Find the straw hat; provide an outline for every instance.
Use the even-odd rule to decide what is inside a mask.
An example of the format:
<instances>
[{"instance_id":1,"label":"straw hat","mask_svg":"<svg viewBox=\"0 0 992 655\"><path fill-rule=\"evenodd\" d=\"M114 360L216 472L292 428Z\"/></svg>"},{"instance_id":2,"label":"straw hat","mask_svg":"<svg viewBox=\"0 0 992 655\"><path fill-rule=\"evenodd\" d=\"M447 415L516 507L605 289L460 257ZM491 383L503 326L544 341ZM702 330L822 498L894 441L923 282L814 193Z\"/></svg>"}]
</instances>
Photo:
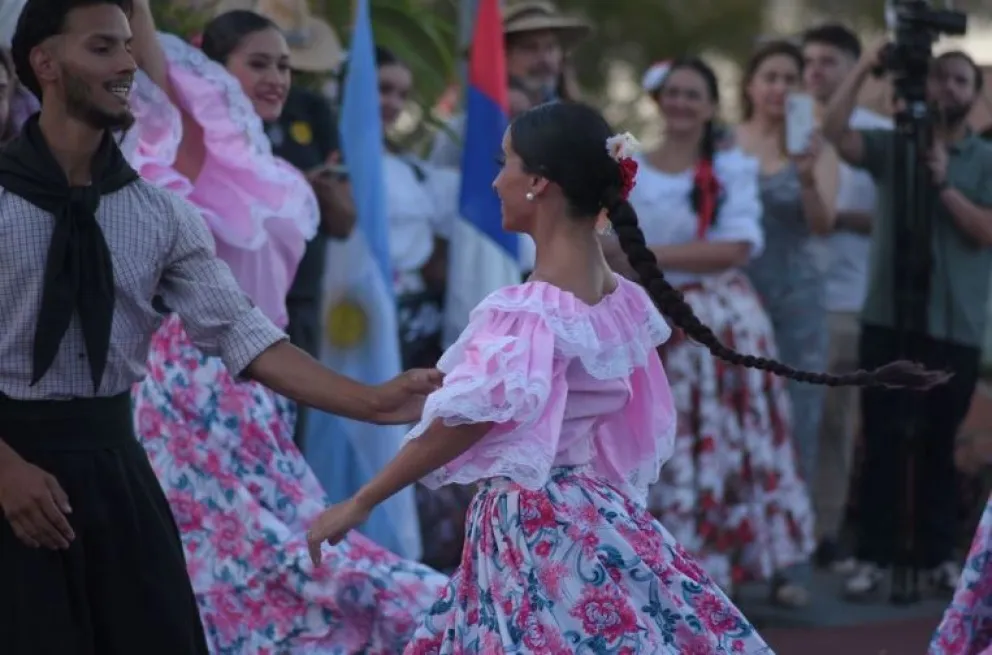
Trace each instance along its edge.
<instances>
[{"instance_id":1,"label":"straw hat","mask_svg":"<svg viewBox=\"0 0 992 655\"><path fill-rule=\"evenodd\" d=\"M505 36L530 32L545 31L551 31L558 34L563 46L567 48L573 46L591 33L592 29L588 23L581 19L561 14L552 2L539 0L529 0L511 4L503 10L503 31Z\"/></svg>"},{"instance_id":2,"label":"straw hat","mask_svg":"<svg viewBox=\"0 0 992 655\"><path fill-rule=\"evenodd\" d=\"M301 71L319 73L335 71L343 60L343 50L339 39L331 26L325 21L311 14L307 0L220 0L215 5L214 16L237 10L245 10L254 12L267 18L277 25L284 35L290 48L290 64L293 69Z\"/></svg>"}]
</instances>

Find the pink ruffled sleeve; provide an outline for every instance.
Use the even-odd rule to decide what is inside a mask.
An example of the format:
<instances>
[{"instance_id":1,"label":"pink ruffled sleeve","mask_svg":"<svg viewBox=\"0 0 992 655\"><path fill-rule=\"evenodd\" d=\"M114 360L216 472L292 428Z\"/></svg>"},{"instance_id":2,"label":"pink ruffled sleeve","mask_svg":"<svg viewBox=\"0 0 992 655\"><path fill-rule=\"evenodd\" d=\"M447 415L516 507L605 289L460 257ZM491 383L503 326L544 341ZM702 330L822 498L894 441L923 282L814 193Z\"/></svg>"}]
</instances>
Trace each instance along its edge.
<instances>
[{"instance_id":1,"label":"pink ruffled sleeve","mask_svg":"<svg viewBox=\"0 0 992 655\"><path fill-rule=\"evenodd\" d=\"M238 83L223 67L174 35L159 34L159 41L169 64L169 79L185 112L202 128L206 153L201 172L196 180L189 180L174 168L176 157L183 134L181 114L161 89L139 71L131 99L137 122L125 139L124 151L137 171L150 182L180 194L199 208L216 241L217 254L227 262L241 286L270 319L282 326L286 324L285 298L308 240L316 234L320 212L311 186L299 171L273 154L261 121Z\"/></svg>"},{"instance_id":2,"label":"pink ruffled sleeve","mask_svg":"<svg viewBox=\"0 0 992 655\"><path fill-rule=\"evenodd\" d=\"M649 354L643 366L634 369L629 380L631 395L628 403L622 411L605 419L597 429L593 442L592 468L602 476L624 486L630 495L641 504L646 502L648 487L658 480L661 467L673 454L677 417L670 387L659 356L654 352Z\"/></svg>"},{"instance_id":3,"label":"pink ruffled sleeve","mask_svg":"<svg viewBox=\"0 0 992 655\"><path fill-rule=\"evenodd\" d=\"M547 479L555 458L564 413L567 390L555 347L555 334L538 313L500 309L498 297L505 289L492 295L474 311L469 326L439 361L438 368L446 374L443 386L428 398L421 421L407 434L407 441L421 436L433 422L440 419L447 425L493 422L496 426L468 451L421 480L427 487L435 488L448 484L470 484L485 478L508 477L528 487L537 488Z\"/></svg>"}]
</instances>

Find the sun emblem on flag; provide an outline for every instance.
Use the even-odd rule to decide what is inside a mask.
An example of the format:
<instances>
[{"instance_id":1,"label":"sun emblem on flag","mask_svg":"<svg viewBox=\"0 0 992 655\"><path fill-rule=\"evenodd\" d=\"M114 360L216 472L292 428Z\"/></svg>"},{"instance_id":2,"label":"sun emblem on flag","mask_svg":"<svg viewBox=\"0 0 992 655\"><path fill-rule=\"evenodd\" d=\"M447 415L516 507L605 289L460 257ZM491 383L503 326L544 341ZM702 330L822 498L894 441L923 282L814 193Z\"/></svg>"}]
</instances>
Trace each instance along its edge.
<instances>
[{"instance_id":1,"label":"sun emblem on flag","mask_svg":"<svg viewBox=\"0 0 992 655\"><path fill-rule=\"evenodd\" d=\"M313 139L313 132L311 126L306 121L295 121L290 126L290 135L294 141L301 145L308 145L312 143Z\"/></svg>"},{"instance_id":2,"label":"sun emblem on flag","mask_svg":"<svg viewBox=\"0 0 992 655\"><path fill-rule=\"evenodd\" d=\"M368 332L368 317L362 305L351 299L344 299L330 306L326 318L326 337L331 346L340 349L355 348L363 342Z\"/></svg>"}]
</instances>

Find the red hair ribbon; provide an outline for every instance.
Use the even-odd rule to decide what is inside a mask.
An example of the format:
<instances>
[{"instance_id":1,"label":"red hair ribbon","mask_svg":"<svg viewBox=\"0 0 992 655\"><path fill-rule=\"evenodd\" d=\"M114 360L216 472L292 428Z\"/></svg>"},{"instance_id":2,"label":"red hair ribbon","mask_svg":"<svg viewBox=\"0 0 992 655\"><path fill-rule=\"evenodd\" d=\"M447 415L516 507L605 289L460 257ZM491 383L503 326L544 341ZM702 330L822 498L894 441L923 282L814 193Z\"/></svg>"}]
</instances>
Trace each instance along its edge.
<instances>
[{"instance_id":1,"label":"red hair ribbon","mask_svg":"<svg viewBox=\"0 0 992 655\"><path fill-rule=\"evenodd\" d=\"M693 183L699 192L697 212L698 219L697 224L697 238L704 241L707 233L715 218L717 200L719 193L719 185L714 173L712 161L708 160L702 160L697 164Z\"/></svg>"}]
</instances>

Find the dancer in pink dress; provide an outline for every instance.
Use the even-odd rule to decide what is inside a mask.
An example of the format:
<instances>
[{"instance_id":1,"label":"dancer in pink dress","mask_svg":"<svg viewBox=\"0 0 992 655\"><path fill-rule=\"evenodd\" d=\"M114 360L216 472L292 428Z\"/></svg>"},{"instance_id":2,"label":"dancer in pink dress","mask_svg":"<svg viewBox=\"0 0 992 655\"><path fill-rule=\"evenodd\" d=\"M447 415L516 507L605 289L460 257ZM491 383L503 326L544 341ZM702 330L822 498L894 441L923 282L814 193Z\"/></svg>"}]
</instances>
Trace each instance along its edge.
<instances>
[{"instance_id":1,"label":"dancer in pink dress","mask_svg":"<svg viewBox=\"0 0 992 655\"><path fill-rule=\"evenodd\" d=\"M292 404L253 381L236 380L219 358L207 356L195 346L176 317L168 316L152 341L147 377L133 389L137 431L180 527L188 569L212 653L219 655L390 655L401 651L448 578L427 567L401 558L356 533L338 547L323 567L311 567L302 532L327 504L326 495L293 440L294 414ZM318 216L313 190L300 172L273 155L260 119L277 117L289 82L285 39L267 19L247 11L220 15L205 28L203 52L168 34L156 35L145 0L138 0L133 17L134 50L142 67L130 96L137 121L127 137L129 159L145 179L183 195L199 208L215 239L218 255L227 262L240 286L274 323L283 328L287 322L285 298L308 239L315 232Z\"/></svg>"},{"instance_id":2,"label":"dancer in pink dress","mask_svg":"<svg viewBox=\"0 0 992 655\"><path fill-rule=\"evenodd\" d=\"M669 386L656 350L672 333L655 304L679 327L722 359L815 383L928 386L945 378L904 362L840 377L795 371L775 361L744 356L722 346L660 274L627 199L637 171L630 135L612 137L608 123L594 110L581 104L552 102L517 116L503 141L504 166L493 184L503 203L503 227L532 235L538 250L531 281L494 292L473 311L469 326L438 364L446 374L443 386L429 397L421 420L396 458L352 498L325 511L310 529L311 557L320 562L322 541L338 542L363 521L373 506L420 478L428 485L481 483L470 509L462 561L443 598L432 607L406 654L531 653L546 655L591 652L698 655L771 653L767 645L727 597L644 507L645 493L673 449L676 416ZM646 288L612 274L605 260L595 226L608 218Z\"/></svg>"}]
</instances>

